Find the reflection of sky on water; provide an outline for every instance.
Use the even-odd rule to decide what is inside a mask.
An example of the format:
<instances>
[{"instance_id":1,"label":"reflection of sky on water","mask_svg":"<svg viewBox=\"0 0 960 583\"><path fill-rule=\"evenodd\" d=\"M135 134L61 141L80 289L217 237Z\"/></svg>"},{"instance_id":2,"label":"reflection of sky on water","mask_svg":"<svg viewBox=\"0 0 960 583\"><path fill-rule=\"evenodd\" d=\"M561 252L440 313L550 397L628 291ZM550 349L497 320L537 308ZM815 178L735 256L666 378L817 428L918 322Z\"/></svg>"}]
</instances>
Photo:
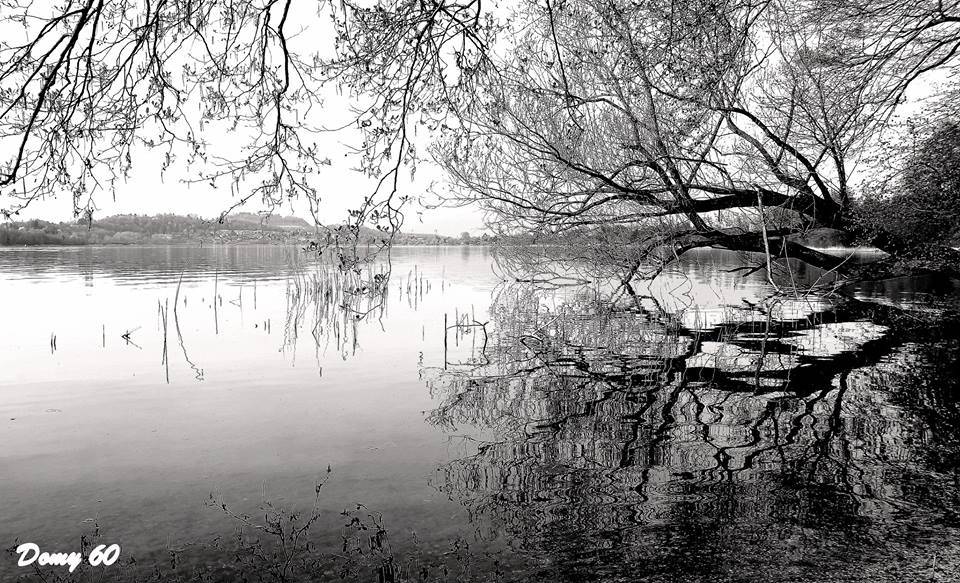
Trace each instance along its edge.
<instances>
[{"instance_id":1,"label":"reflection of sky on water","mask_svg":"<svg viewBox=\"0 0 960 583\"><path fill-rule=\"evenodd\" d=\"M472 310L481 318L489 301L489 260L482 249L396 249L389 299L382 317L355 321L322 316L316 342L317 303L292 299L295 253L273 247L207 248L110 248L90 249L0 249L0 289L4 302L4 335L0 336L0 435L5 447L0 455L0 541L26 537L50 545L74 541L96 517L106 535L122 539L129 554L140 557L179 541L208 540L233 528L228 520L201 507L211 491L219 491L241 511L254 510L263 490L281 503L299 507L311 503L314 481L330 464L335 472L324 493L331 512L319 532L335 543L339 536L338 511L360 502L384 511L399 528L416 528L427 545L445 544L463 526L457 508L427 484L426 476L450 457L446 436L422 422L432 403L419 378L418 359L442 353L443 315ZM164 336L157 302L168 308L167 350L170 382L166 382L163 361ZM175 329L173 304L181 270L184 274L177 310L182 345ZM215 316L212 302L215 286L219 297ZM204 372L200 381L187 359ZM323 267L306 270L325 278ZM51 334L57 334L56 350L51 351ZM131 344L119 337L130 329ZM292 313L300 327L290 327Z\"/></svg>"},{"instance_id":2,"label":"reflection of sky on water","mask_svg":"<svg viewBox=\"0 0 960 583\"><path fill-rule=\"evenodd\" d=\"M302 290L314 284L343 299L324 266L304 266L295 251L265 247L217 249L143 248L0 250L0 282L7 307L0 347L0 381L2 430L0 536L72 541L92 516L136 553L149 554L175 539L212 536L231 526L199 507L212 489L250 509L264 488L283 503L308 503L314 478L330 464L335 472L323 498L334 510L321 541L337 542L336 511L359 501L383 511L397 531L415 530L429 548L440 548L455 536L484 533L479 549L508 543L522 555L550 559L540 574L548 580L585 578L689 580L704 574L723 580L815 580L818 573L891 580L904 571L939 576L957 564L957 549L943 539L953 531L960 498L955 481L960 440L956 387L957 343L947 332L905 329L888 306L925 302L931 287L898 282L894 291L875 284L854 291L872 307L824 297L773 298L762 275L739 276L734 254L704 254L654 283L638 309L608 309L594 289L562 288L547 292L498 282L483 248L396 249L388 300L378 317L353 321ZM158 304L167 310L167 384ZM444 317L450 323L486 324L450 330L444 351ZM932 572L927 561L936 540L940 571ZM884 554L898 559L875 567ZM182 272L179 304L172 306ZM129 329L134 346L119 337Z\"/></svg>"}]
</instances>

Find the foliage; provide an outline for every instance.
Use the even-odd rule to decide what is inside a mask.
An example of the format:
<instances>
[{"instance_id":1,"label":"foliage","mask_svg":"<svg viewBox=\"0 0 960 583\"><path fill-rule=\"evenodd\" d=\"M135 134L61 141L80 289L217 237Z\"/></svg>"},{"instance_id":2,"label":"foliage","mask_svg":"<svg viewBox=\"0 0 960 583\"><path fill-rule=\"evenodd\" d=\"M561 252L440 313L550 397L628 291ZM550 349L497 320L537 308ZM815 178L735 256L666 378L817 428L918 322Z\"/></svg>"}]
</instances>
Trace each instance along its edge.
<instances>
[{"instance_id":1,"label":"foliage","mask_svg":"<svg viewBox=\"0 0 960 583\"><path fill-rule=\"evenodd\" d=\"M960 244L960 125L954 121L945 121L936 126L928 135L917 141L905 154L903 170L891 188L870 193L866 196L857 210L857 221L863 237L866 241L890 250L906 259L947 260L944 250Z\"/></svg>"}]
</instances>

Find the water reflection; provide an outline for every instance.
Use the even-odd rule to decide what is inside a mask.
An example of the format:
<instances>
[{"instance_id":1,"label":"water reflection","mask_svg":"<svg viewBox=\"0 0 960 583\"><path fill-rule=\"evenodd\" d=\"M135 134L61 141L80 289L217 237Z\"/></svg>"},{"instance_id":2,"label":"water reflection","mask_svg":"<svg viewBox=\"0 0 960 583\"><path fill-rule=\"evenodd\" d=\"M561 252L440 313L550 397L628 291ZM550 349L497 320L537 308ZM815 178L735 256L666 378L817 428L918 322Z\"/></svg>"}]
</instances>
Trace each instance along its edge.
<instances>
[{"instance_id":1,"label":"water reflection","mask_svg":"<svg viewBox=\"0 0 960 583\"><path fill-rule=\"evenodd\" d=\"M192 282L218 271L226 280L239 279L274 279L283 278L290 274L296 265L303 262L303 254L295 247L251 245L245 246L200 247L190 246L127 246L35 247L19 249L3 249L0 255L0 272L10 279L41 280L64 276L80 275L87 287L93 287L97 279L108 279L123 285L151 284L159 281L176 282L182 272L184 282Z\"/></svg>"},{"instance_id":2,"label":"water reflection","mask_svg":"<svg viewBox=\"0 0 960 583\"><path fill-rule=\"evenodd\" d=\"M19 537L52 549L71 549L96 520L105 538L123 544L124 556L136 559L144 569L166 565L166 550L197 542L195 565L217 565L224 556L203 546L220 537L228 541L236 525L201 506L211 491L220 492L236 511L256 514L262 496L293 512L312 505L314 479L332 465L333 479L323 492L324 521L312 530L311 548L334 551L340 547L340 511L361 504L384 513L400 545L414 529L425 548L448 548L462 525L457 508L427 484L426 475L448 458L445 437L423 422L422 412L432 405L417 375L418 355L438 353L443 314L476 305L479 318L492 285L487 251L475 248L465 258L460 249L394 249L393 274L382 294L355 293L354 281L375 279L380 266L365 267L358 279L343 277L327 261L307 261L301 252L279 248L127 248L0 249L0 293L10 309L4 312L5 335L0 338L0 433L5 446L0 456L0 536L6 550ZM0 581L21 575L2 556Z\"/></svg>"},{"instance_id":3,"label":"water reflection","mask_svg":"<svg viewBox=\"0 0 960 583\"><path fill-rule=\"evenodd\" d=\"M960 443L960 336L950 307L935 307L929 294L923 300L940 315L933 319L894 307L900 298L888 298L887 304L842 297L762 298L744 294L736 304L677 301L676 292L616 303L597 285L547 290L531 284L513 284L498 291L480 348L452 363L420 370L439 406L428 416L431 423L443 428L477 427L488 433L467 454L440 468L434 484L477 516L494 517L518 551L542 560L541 578L553 580L750 580L954 580L959 577ZM692 274L719 290L709 270ZM664 290L683 288L668 277ZM877 289L856 292L862 299Z\"/></svg>"},{"instance_id":4,"label":"water reflection","mask_svg":"<svg viewBox=\"0 0 960 583\"><path fill-rule=\"evenodd\" d=\"M144 566L173 543L215 540L236 526L197 508L213 489L240 511L254 513L263 490L286 509L311 508L315 478L334 468L321 500L326 518L316 525L309 543L319 554L339 552L343 510L362 504L380 511L405 570L393 580L417 580L419 563L435 565L457 555L481 581L503 564L502 579L604 581L952 581L958 576L960 429L960 326L950 301L957 283L913 280L838 289L835 295L776 296L762 273L744 277L742 257L700 252L651 283L624 279L633 266L542 263L551 285L509 271L509 260L492 268L487 249L397 249L391 277L379 294L357 293L356 283L375 281L382 270L371 267L353 279L337 277L329 263L305 263L281 248L2 250L0 268L5 299L26 309L4 314L11 333L0 340L5 451L0 458L0 538L30 537L52 548L71 543L92 516ZM195 565L217 565L224 555L200 546ZM818 278L823 274L795 272L784 276ZM374 581L388 571L365 571Z\"/></svg>"}]
</instances>

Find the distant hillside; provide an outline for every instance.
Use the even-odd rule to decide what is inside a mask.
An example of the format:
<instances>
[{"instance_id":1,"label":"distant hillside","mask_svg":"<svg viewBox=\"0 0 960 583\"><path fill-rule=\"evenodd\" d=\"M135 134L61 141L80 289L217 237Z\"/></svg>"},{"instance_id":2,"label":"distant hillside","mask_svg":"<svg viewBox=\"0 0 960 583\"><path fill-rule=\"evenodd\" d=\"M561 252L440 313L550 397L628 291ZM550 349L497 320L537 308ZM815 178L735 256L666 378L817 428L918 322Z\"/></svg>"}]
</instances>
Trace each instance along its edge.
<instances>
[{"instance_id":1,"label":"distant hillside","mask_svg":"<svg viewBox=\"0 0 960 583\"><path fill-rule=\"evenodd\" d=\"M48 245L131 244L209 243L255 243L300 244L323 238L310 223L300 217L273 215L268 216L245 212L228 215L222 223L190 215L163 214L154 216L138 215L117 215L95 220L90 224L82 221L56 223L34 219L29 221L0 223L0 246ZM394 244L411 245L466 244L486 242L486 239L456 238L432 234L412 233L400 233L394 237ZM384 234L374 229L361 228L360 243L373 243L383 240Z\"/></svg>"},{"instance_id":2,"label":"distant hillside","mask_svg":"<svg viewBox=\"0 0 960 583\"><path fill-rule=\"evenodd\" d=\"M312 230L312 225L302 218L291 216L290 217L274 215L262 216L257 214L244 212L228 215L224 222L225 227L237 229L291 229Z\"/></svg>"}]
</instances>

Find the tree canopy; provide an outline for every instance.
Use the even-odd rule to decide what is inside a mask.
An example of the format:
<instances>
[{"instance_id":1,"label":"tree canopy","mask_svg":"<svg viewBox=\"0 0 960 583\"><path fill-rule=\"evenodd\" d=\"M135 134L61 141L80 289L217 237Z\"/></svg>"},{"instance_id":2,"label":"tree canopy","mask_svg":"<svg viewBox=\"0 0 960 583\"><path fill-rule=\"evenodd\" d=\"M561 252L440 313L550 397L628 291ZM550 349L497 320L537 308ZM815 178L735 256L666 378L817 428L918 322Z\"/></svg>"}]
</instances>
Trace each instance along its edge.
<instances>
[{"instance_id":1,"label":"tree canopy","mask_svg":"<svg viewBox=\"0 0 960 583\"><path fill-rule=\"evenodd\" d=\"M350 223L395 232L404 219L401 171L429 155L450 178L439 192L452 204L480 204L500 232L556 233L595 226L624 225L636 230L632 244L646 250L671 248L676 256L692 248L713 246L796 258L827 269L843 268L841 261L802 244L799 236L820 226L849 231L868 167L866 153L891 127L894 114L924 73L952 71L960 45L960 2L897 0L847 2L763 0L550 0L491 6L476 0L413 0L300 4L297 0L215 2L207 0L63 0L51 3L0 0L3 33L0 43L0 209L12 216L40 197L70 193L77 215L93 215L97 196L129 175L139 154L150 147L161 151L163 170L182 162L190 171L184 180L230 184L236 206L257 199L272 207L300 196L315 210L328 153L318 146L318 135L339 129L324 124L316 113L340 90L352 106L351 118L340 127L361 133L359 169L378 179L376 188L359 196ZM922 180L905 173L889 184L896 188Z\"/></svg>"},{"instance_id":2,"label":"tree canopy","mask_svg":"<svg viewBox=\"0 0 960 583\"><path fill-rule=\"evenodd\" d=\"M857 212L857 217L868 241L910 259L919 259L937 262L943 250L960 245L960 172L960 124L951 121L938 124L931 133L906 152L899 191L885 198L869 192Z\"/></svg>"},{"instance_id":3,"label":"tree canopy","mask_svg":"<svg viewBox=\"0 0 960 583\"><path fill-rule=\"evenodd\" d=\"M497 64L496 79L484 84L486 102L469 110L464 122L436 149L440 160L457 185L459 200L484 205L508 228L553 232L610 224L641 225L647 235L636 241L652 249L670 245L678 254L695 247L714 246L797 258L830 269L843 262L799 243L798 236L813 228L848 229L857 185L854 174L867 148L890 126L887 122L919 73L951 62L960 43L956 6L889 3L882 11L873 3L836 10L822 3L738 2L629 2L584 0L531 6L517 25L510 55Z\"/></svg>"}]
</instances>

